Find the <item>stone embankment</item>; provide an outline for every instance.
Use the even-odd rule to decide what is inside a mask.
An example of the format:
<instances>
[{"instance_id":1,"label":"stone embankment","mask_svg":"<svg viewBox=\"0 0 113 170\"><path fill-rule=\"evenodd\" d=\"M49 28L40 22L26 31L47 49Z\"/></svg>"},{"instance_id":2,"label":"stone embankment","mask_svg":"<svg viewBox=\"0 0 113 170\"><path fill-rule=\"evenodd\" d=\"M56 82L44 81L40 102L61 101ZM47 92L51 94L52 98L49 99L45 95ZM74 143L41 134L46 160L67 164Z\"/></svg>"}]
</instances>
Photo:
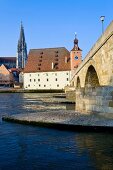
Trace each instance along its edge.
<instances>
[{"instance_id":1,"label":"stone embankment","mask_svg":"<svg viewBox=\"0 0 113 170\"><path fill-rule=\"evenodd\" d=\"M28 114L24 114L12 115L2 117L2 120L19 123L24 124L29 124L43 126L57 128L61 129L74 130L80 130L84 131L88 130L88 131L92 130L97 131L106 131L113 129L113 117L112 115L107 117L104 115L100 113L101 114L86 114L88 115L77 113L79 112L71 111L66 111L60 110L58 111L47 111L46 113L42 111L37 113Z\"/></svg>"},{"instance_id":2,"label":"stone embankment","mask_svg":"<svg viewBox=\"0 0 113 170\"><path fill-rule=\"evenodd\" d=\"M64 94L64 90L59 90L55 89L57 90L51 90L53 89L49 90L42 90L44 89L40 90L27 90L20 88L0 88L0 93L59 93Z\"/></svg>"}]
</instances>

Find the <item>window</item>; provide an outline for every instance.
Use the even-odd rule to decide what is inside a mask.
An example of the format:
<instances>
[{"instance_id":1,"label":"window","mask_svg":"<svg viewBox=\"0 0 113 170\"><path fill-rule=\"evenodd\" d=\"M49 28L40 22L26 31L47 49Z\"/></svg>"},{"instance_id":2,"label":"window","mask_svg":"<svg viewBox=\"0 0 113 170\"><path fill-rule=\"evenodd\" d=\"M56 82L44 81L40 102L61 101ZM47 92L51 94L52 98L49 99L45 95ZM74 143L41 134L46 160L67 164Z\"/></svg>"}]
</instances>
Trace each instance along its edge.
<instances>
[{"instance_id":1,"label":"window","mask_svg":"<svg viewBox=\"0 0 113 170\"><path fill-rule=\"evenodd\" d=\"M68 77L67 80L68 81L69 81Z\"/></svg>"},{"instance_id":2,"label":"window","mask_svg":"<svg viewBox=\"0 0 113 170\"><path fill-rule=\"evenodd\" d=\"M57 84L57 87L59 87L59 84Z\"/></svg>"},{"instance_id":3,"label":"window","mask_svg":"<svg viewBox=\"0 0 113 170\"><path fill-rule=\"evenodd\" d=\"M46 85L43 86L46 87Z\"/></svg>"},{"instance_id":4,"label":"window","mask_svg":"<svg viewBox=\"0 0 113 170\"><path fill-rule=\"evenodd\" d=\"M54 80L57 81L57 78Z\"/></svg>"},{"instance_id":5,"label":"window","mask_svg":"<svg viewBox=\"0 0 113 170\"><path fill-rule=\"evenodd\" d=\"M39 83L39 88L41 86Z\"/></svg>"},{"instance_id":6,"label":"window","mask_svg":"<svg viewBox=\"0 0 113 170\"><path fill-rule=\"evenodd\" d=\"M55 76L57 76L57 73L55 73Z\"/></svg>"},{"instance_id":7,"label":"window","mask_svg":"<svg viewBox=\"0 0 113 170\"><path fill-rule=\"evenodd\" d=\"M31 83L31 78L30 81Z\"/></svg>"},{"instance_id":8,"label":"window","mask_svg":"<svg viewBox=\"0 0 113 170\"><path fill-rule=\"evenodd\" d=\"M29 76L31 77L31 73Z\"/></svg>"},{"instance_id":9,"label":"window","mask_svg":"<svg viewBox=\"0 0 113 170\"><path fill-rule=\"evenodd\" d=\"M37 80L40 81L40 79Z\"/></svg>"},{"instance_id":10,"label":"window","mask_svg":"<svg viewBox=\"0 0 113 170\"><path fill-rule=\"evenodd\" d=\"M68 73L65 74L68 75Z\"/></svg>"},{"instance_id":11,"label":"window","mask_svg":"<svg viewBox=\"0 0 113 170\"><path fill-rule=\"evenodd\" d=\"M46 80L49 81L49 79Z\"/></svg>"},{"instance_id":12,"label":"window","mask_svg":"<svg viewBox=\"0 0 113 170\"><path fill-rule=\"evenodd\" d=\"M34 82L36 82L36 79L34 79Z\"/></svg>"},{"instance_id":13,"label":"window","mask_svg":"<svg viewBox=\"0 0 113 170\"><path fill-rule=\"evenodd\" d=\"M55 57L58 57L58 55L55 55Z\"/></svg>"},{"instance_id":14,"label":"window","mask_svg":"<svg viewBox=\"0 0 113 170\"><path fill-rule=\"evenodd\" d=\"M46 76L48 76L48 73L46 73Z\"/></svg>"},{"instance_id":15,"label":"window","mask_svg":"<svg viewBox=\"0 0 113 170\"><path fill-rule=\"evenodd\" d=\"M30 87L30 84L28 84L28 87Z\"/></svg>"}]
</instances>

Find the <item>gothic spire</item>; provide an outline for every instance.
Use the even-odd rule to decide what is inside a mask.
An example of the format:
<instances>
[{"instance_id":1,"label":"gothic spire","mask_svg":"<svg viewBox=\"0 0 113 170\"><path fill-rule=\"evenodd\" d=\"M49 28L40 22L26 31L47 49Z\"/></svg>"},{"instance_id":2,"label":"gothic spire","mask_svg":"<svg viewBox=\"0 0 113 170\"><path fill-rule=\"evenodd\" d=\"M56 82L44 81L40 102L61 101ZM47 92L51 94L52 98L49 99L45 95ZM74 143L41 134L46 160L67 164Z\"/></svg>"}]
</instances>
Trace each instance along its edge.
<instances>
[{"instance_id":1,"label":"gothic spire","mask_svg":"<svg viewBox=\"0 0 113 170\"><path fill-rule=\"evenodd\" d=\"M25 40L24 28L22 23L21 21L20 32L20 36L18 41L17 52L18 56L17 57L17 69L19 67L20 68L24 68L27 60L27 46Z\"/></svg>"},{"instance_id":2,"label":"gothic spire","mask_svg":"<svg viewBox=\"0 0 113 170\"><path fill-rule=\"evenodd\" d=\"M20 42L25 42L25 41L24 28L21 20L20 34L20 40L19 38Z\"/></svg>"}]
</instances>

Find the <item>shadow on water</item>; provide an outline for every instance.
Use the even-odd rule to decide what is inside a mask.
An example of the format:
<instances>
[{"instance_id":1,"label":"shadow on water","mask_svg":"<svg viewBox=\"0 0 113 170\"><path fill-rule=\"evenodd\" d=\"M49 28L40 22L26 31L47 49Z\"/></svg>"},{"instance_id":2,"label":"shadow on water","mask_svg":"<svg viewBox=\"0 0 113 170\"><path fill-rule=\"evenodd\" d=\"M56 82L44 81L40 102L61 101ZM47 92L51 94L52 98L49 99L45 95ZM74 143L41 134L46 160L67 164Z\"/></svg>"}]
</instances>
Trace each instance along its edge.
<instances>
[{"instance_id":1,"label":"shadow on water","mask_svg":"<svg viewBox=\"0 0 113 170\"><path fill-rule=\"evenodd\" d=\"M66 104L66 110L75 110L75 104Z\"/></svg>"}]
</instances>

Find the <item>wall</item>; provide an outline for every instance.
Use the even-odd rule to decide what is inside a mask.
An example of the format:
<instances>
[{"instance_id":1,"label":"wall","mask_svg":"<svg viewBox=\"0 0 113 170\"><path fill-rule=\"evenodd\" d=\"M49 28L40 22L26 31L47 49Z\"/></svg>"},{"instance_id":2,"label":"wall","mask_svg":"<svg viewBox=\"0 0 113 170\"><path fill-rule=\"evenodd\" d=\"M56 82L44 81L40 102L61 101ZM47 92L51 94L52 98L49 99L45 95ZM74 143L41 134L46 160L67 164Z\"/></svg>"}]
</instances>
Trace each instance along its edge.
<instances>
[{"instance_id":1,"label":"wall","mask_svg":"<svg viewBox=\"0 0 113 170\"><path fill-rule=\"evenodd\" d=\"M113 87L109 86L104 86L102 87L95 87L85 88L77 89L76 92L76 111L83 113L103 113L101 114L108 113L113 114Z\"/></svg>"},{"instance_id":2,"label":"wall","mask_svg":"<svg viewBox=\"0 0 113 170\"><path fill-rule=\"evenodd\" d=\"M70 78L71 72L69 71L58 71L56 72L45 72L29 73L24 73L24 89L64 89L65 86L69 85Z\"/></svg>"}]
</instances>

